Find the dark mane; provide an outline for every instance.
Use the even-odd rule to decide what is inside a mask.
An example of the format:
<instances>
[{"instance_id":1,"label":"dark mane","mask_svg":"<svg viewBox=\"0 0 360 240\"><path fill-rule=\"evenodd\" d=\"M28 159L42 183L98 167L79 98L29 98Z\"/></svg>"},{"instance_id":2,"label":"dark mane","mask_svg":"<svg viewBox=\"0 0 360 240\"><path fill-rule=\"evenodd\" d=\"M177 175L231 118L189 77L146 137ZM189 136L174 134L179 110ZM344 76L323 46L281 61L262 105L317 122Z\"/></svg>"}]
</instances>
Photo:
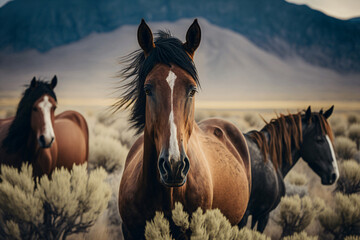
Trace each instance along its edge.
<instances>
[{"instance_id":1,"label":"dark mane","mask_svg":"<svg viewBox=\"0 0 360 240\"><path fill-rule=\"evenodd\" d=\"M182 43L179 39L172 37L169 32L159 31L155 40L155 48L150 52L149 56L145 58L144 52L140 49L133 52L121 59L121 63L126 64L124 68L121 70L119 75L122 79L122 84L120 88L122 91L120 98L113 106L115 111L123 108L126 109L131 106L131 112L129 120L132 124L132 127L137 129L137 133L141 133L143 131L145 123L145 118L146 96L143 88L146 77L156 64L162 63L168 65L174 64L183 69L192 76L198 85L200 86L198 79L197 72L194 63L184 49Z\"/></svg>"},{"instance_id":2,"label":"dark mane","mask_svg":"<svg viewBox=\"0 0 360 240\"><path fill-rule=\"evenodd\" d=\"M57 101L56 96L54 92L51 88L49 83L43 81L37 80L37 86L33 88L26 84L27 89L24 91L23 96L18 105L15 118L10 126L8 134L2 143L2 147L4 147L8 153L13 153L18 151L22 149L28 139L31 127L30 122L31 113L33 105L39 98L45 94L47 94L52 97Z\"/></svg>"},{"instance_id":3,"label":"dark mane","mask_svg":"<svg viewBox=\"0 0 360 240\"><path fill-rule=\"evenodd\" d=\"M291 145L293 141L296 148L299 149L303 139L302 136L302 118L305 116L299 112L298 113L285 115L281 114L280 117L273 119L263 127L262 131L252 131L247 134L259 147L265 161L269 160L268 159L268 154L270 157L272 162L276 169L282 166L283 156L292 165ZM320 125L320 129L323 134L328 134L329 138L333 141L333 137L331 129L325 118L322 114L316 113L312 113L311 117L308 121L309 124L314 123ZM269 135L269 143L263 132L267 131Z\"/></svg>"}]
</instances>

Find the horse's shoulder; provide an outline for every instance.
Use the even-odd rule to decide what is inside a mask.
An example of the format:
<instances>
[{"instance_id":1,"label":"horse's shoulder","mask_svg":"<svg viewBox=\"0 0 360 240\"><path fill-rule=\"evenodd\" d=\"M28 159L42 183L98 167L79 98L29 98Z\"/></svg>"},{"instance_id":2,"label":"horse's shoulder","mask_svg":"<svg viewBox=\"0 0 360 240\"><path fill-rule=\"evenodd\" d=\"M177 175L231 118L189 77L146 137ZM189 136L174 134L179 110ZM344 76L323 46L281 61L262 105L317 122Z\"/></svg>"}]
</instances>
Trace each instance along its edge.
<instances>
[{"instance_id":1,"label":"horse's shoulder","mask_svg":"<svg viewBox=\"0 0 360 240\"><path fill-rule=\"evenodd\" d=\"M212 119L207 119L199 123L199 126L204 132L211 133L219 139L223 141L227 141L227 140L231 141L231 142L239 152L239 154L247 159L249 159L249 155L248 148L246 140L244 136L234 124L228 121L222 119L214 118L210 118ZM224 138L225 135L228 138Z\"/></svg>"},{"instance_id":2,"label":"horse's shoulder","mask_svg":"<svg viewBox=\"0 0 360 240\"><path fill-rule=\"evenodd\" d=\"M216 137L226 145L230 142L234 147L239 154L245 166L249 181L251 178L251 172L250 174L251 168L250 157L248 148L247 143L244 136L236 126L232 123L228 121L221 119L215 118L212 118L201 121L198 126L205 132L212 134Z\"/></svg>"}]
</instances>

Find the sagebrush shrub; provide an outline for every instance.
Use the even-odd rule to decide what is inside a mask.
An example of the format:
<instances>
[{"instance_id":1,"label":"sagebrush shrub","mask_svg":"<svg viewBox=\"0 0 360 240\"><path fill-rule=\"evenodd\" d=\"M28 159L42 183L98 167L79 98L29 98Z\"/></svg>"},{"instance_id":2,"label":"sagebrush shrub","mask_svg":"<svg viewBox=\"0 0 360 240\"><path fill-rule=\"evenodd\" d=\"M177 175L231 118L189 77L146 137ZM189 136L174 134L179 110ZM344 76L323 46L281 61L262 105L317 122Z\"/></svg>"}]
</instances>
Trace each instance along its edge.
<instances>
[{"instance_id":1,"label":"sagebrush shrub","mask_svg":"<svg viewBox=\"0 0 360 240\"><path fill-rule=\"evenodd\" d=\"M344 117L338 116L334 116L330 118L330 123L333 134L337 137L340 136L345 136L347 131L348 124L346 119Z\"/></svg>"},{"instance_id":2,"label":"sagebrush shrub","mask_svg":"<svg viewBox=\"0 0 360 240\"><path fill-rule=\"evenodd\" d=\"M158 239L159 240L169 240L173 239L170 233L170 227L169 222L165 217L164 219L164 214L161 212L156 212L155 217L151 221L146 223L145 232L145 238L148 240Z\"/></svg>"},{"instance_id":3,"label":"sagebrush shrub","mask_svg":"<svg viewBox=\"0 0 360 240\"><path fill-rule=\"evenodd\" d=\"M72 234L81 232L85 232L93 225L100 214L106 209L111 193L109 185L104 182L107 173L102 169L97 169L89 174L87 172L87 165L74 165L71 172L63 168L54 170L50 178L45 175L36 181L36 188L32 174L32 166L24 163L19 173L14 167L2 166L0 177L2 181L0 185L0 236L5 239L13 238L18 239L63 239Z\"/></svg>"},{"instance_id":4,"label":"sagebrush shrub","mask_svg":"<svg viewBox=\"0 0 360 240\"><path fill-rule=\"evenodd\" d=\"M307 178L305 174L299 173L295 171L290 171L288 175L286 176L285 180L289 182L291 184L299 186L302 186L307 184Z\"/></svg>"},{"instance_id":5,"label":"sagebrush shrub","mask_svg":"<svg viewBox=\"0 0 360 240\"><path fill-rule=\"evenodd\" d=\"M291 235L296 232L298 233L304 230L312 221L317 215L320 212L324 209L324 203L321 199L317 198L311 200L311 198L307 196L301 198L297 195L292 196L286 196L282 198L279 207L279 211L276 217L275 222L281 226L283 230L282 237Z\"/></svg>"},{"instance_id":6,"label":"sagebrush shrub","mask_svg":"<svg viewBox=\"0 0 360 240\"><path fill-rule=\"evenodd\" d=\"M340 166L340 176L336 184L336 190L346 194L359 193L360 191L360 164L353 160L348 160L343 162Z\"/></svg>"},{"instance_id":7,"label":"sagebrush shrub","mask_svg":"<svg viewBox=\"0 0 360 240\"><path fill-rule=\"evenodd\" d=\"M308 236L306 232L305 231L301 231L303 232L292 234L294 235L288 236L283 238L282 240L316 240L319 238L316 236Z\"/></svg>"},{"instance_id":8,"label":"sagebrush shrub","mask_svg":"<svg viewBox=\"0 0 360 240\"><path fill-rule=\"evenodd\" d=\"M92 169L99 167L103 167L107 172L111 173L122 169L125 163L126 157L128 153L128 149L121 144L119 140L107 136L100 135L94 136L90 139L89 156L89 168Z\"/></svg>"},{"instance_id":9,"label":"sagebrush shrub","mask_svg":"<svg viewBox=\"0 0 360 240\"><path fill-rule=\"evenodd\" d=\"M356 194L346 195L339 192L335 196L335 203L333 208L327 207L319 216L319 220L325 231L330 233L334 235L335 239L343 239L348 236L356 235L360 235L360 195Z\"/></svg>"},{"instance_id":10,"label":"sagebrush shrub","mask_svg":"<svg viewBox=\"0 0 360 240\"><path fill-rule=\"evenodd\" d=\"M356 143L350 140L349 138L340 136L335 139L335 149L337 156L341 159L349 159L353 158L357 151L356 148Z\"/></svg>"},{"instance_id":11,"label":"sagebrush shrub","mask_svg":"<svg viewBox=\"0 0 360 240\"><path fill-rule=\"evenodd\" d=\"M353 236L348 236L343 239L345 240L360 240L360 236L351 235Z\"/></svg>"},{"instance_id":12,"label":"sagebrush shrub","mask_svg":"<svg viewBox=\"0 0 360 240\"><path fill-rule=\"evenodd\" d=\"M296 185L292 184L287 181L285 181L285 183L286 195L289 196L297 195L301 197L308 195L308 187L305 185Z\"/></svg>"},{"instance_id":13,"label":"sagebrush shrub","mask_svg":"<svg viewBox=\"0 0 360 240\"><path fill-rule=\"evenodd\" d=\"M250 126L251 127L256 127L264 124L261 119L257 114L253 113L247 113L246 115L245 113L244 119Z\"/></svg>"},{"instance_id":14,"label":"sagebrush shrub","mask_svg":"<svg viewBox=\"0 0 360 240\"><path fill-rule=\"evenodd\" d=\"M356 123L358 124L353 124L349 127L348 134L349 138L357 144L357 149L359 149L360 145L360 123Z\"/></svg>"},{"instance_id":15,"label":"sagebrush shrub","mask_svg":"<svg viewBox=\"0 0 360 240\"><path fill-rule=\"evenodd\" d=\"M349 115L348 113L347 119L349 124L352 125L350 124L360 123L360 115L355 113L350 113Z\"/></svg>"},{"instance_id":16,"label":"sagebrush shrub","mask_svg":"<svg viewBox=\"0 0 360 240\"><path fill-rule=\"evenodd\" d=\"M231 240L249 239L256 240L270 240L270 238L263 234L246 228L239 230L237 226L232 226L226 217L221 213L219 209L214 209L203 212L201 208L192 213L190 220L189 218L189 214L184 211L181 203L176 203L173 211L172 212L172 220L176 226L180 228L183 233L189 233L192 240L214 239ZM172 239L169 222L164 216L164 214L160 212L156 212L155 218L151 221L146 223L145 232L145 238L149 240L152 239Z\"/></svg>"}]
</instances>

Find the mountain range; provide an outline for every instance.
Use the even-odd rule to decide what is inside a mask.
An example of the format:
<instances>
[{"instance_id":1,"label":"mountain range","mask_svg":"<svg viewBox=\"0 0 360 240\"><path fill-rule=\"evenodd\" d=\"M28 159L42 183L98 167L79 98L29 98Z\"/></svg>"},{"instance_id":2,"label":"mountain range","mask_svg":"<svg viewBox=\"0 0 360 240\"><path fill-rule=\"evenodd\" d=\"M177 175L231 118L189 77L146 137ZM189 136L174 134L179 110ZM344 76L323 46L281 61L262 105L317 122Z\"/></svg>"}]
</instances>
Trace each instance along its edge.
<instances>
[{"instance_id":1,"label":"mountain range","mask_svg":"<svg viewBox=\"0 0 360 240\"><path fill-rule=\"evenodd\" d=\"M352 73L342 74L333 70L313 65L296 56L289 57L285 59L260 48L248 39L236 32L212 24L205 19L199 17L199 23L202 30L202 40L194 58L202 88L201 86L197 99L208 101L276 101L311 100L340 101L360 100L360 73ZM60 106L65 99L88 99L87 102L93 102L97 99L118 97L119 78L116 77L117 73L123 66L118 63L119 58L139 48L136 38L137 25L125 25L111 32L103 33L94 33L78 41L65 45L55 47L46 52L40 52L36 50L30 50L12 53L0 52L0 104L1 98L18 97L24 89L23 85L29 83L33 76L45 79L51 79L56 73L59 82L56 88ZM193 20L193 18L179 20L175 22L155 22L149 21L148 24L153 31L168 29L175 36L184 42L186 32Z\"/></svg>"},{"instance_id":2,"label":"mountain range","mask_svg":"<svg viewBox=\"0 0 360 240\"><path fill-rule=\"evenodd\" d=\"M111 32L122 26L139 24L141 18L154 22L175 21L185 18L189 19L199 17L220 28L227 29L239 34L261 49L282 59L286 60L294 57L299 58L311 65L334 70L343 74L360 73L360 23L359 18L348 20L340 20L329 16L303 5L297 5L281 0L191 0L151 0L63 0L59 1L51 0L12 0L0 8L0 51L11 52L21 52L34 49L40 52L47 52L54 48L72 43L85 38L93 33L102 33Z\"/></svg>"}]
</instances>

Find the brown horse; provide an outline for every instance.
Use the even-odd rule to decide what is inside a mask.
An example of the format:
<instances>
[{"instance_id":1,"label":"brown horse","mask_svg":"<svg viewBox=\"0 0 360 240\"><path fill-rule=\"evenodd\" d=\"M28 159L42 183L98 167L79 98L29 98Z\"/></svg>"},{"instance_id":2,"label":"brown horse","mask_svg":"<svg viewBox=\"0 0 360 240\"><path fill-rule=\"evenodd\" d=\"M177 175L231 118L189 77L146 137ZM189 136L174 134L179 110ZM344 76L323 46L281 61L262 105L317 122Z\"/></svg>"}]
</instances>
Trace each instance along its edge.
<instances>
[{"instance_id":1,"label":"brown horse","mask_svg":"<svg viewBox=\"0 0 360 240\"><path fill-rule=\"evenodd\" d=\"M119 209L123 222L123 232L126 239L143 239L146 221L152 219L157 211L163 211L169 219L175 202L181 202L187 212L191 213L199 207L206 209L219 208L232 224L239 223L247 207L250 192L251 174L249 154L246 142L243 135L232 123L219 119L208 119L197 124L194 119L194 113L195 95L199 87L199 83L193 59L194 53L200 43L201 31L196 19L188 30L185 44L173 37L169 33L161 32L155 42L150 29L143 20L138 29L138 42L142 49L127 56L129 64L122 72L125 82L125 90L117 108L132 106L130 120L142 135L133 145L127 157L124 171L119 190Z\"/></svg>"},{"instance_id":2,"label":"brown horse","mask_svg":"<svg viewBox=\"0 0 360 240\"><path fill-rule=\"evenodd\" d=\"M33 78L30 85L25 91L17 109L16 116L9 118L0 120L0 163L9 165L20 168L23 162L28 162L34 165L34 176L40 176L44 174L50 174L54 168L63 166L71 170L74 163L79 164L86 162L88 158L88 129L86 121L82 115L73 111L67 111L55 116L55 111L57 103L56 95L53 90L57 83L57 78L55 75L50 84Z\"/></svg>"}]
</instances>

